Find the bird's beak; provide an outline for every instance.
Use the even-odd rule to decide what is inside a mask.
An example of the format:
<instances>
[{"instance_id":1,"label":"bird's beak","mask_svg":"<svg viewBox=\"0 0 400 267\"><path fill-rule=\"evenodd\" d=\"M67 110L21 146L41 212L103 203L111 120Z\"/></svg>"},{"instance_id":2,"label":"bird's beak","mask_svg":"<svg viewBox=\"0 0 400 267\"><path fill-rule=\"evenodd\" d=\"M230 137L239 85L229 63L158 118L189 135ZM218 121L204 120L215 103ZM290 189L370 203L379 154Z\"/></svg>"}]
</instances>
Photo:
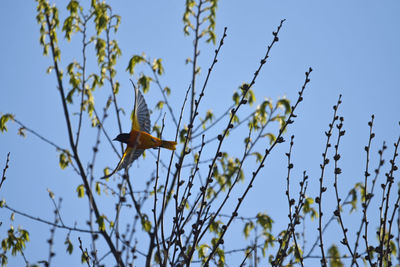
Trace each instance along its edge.
<instances>
[{"instance_id":1,"label":"bird's beak","mask_svg":"<svg viewBox=\"0 0 400 267\"><path fill-rule=\"evenodd\" d=\"M117 137L113 139L113 141L117 141Z\"/></svg>"}]
</instances>

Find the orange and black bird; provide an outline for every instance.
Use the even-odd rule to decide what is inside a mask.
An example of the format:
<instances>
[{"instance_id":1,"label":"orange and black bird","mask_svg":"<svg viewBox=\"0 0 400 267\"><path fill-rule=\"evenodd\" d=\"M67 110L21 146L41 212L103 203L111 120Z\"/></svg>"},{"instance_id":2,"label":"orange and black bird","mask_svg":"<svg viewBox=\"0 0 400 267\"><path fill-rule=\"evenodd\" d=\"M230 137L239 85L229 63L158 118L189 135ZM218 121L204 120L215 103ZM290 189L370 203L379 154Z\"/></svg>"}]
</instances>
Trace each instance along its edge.
<instances>
[{"instance_id":1,"label":"orange and black bird","mask_svg":"<svg viewBox=\"0 0 400 267\"><path fill-rule=\"evenodd\" d=\"M125 151L116 168L109 174L100 179L105 179L111 176L121 169L128 168L132 163L135 160L143 153L145 149L161 147L171 150L175 150L177 142L171 141L165 141L151 135L150 134L150 114L147 105L143 96L136 86L134 86L135 98L134 108L132 118L132 127L130 133L121 133L113 140L127 144Z\"/></svg>"}]
</instances>

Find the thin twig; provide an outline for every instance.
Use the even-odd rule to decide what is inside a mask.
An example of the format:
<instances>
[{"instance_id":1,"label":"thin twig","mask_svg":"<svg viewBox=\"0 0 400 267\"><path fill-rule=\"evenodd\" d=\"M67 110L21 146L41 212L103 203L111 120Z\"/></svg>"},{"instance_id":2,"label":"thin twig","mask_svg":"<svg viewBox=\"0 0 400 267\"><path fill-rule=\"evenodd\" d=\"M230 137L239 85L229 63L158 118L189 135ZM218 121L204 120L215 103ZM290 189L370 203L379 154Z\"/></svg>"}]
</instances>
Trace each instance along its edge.
<instances>
[{"instance_id":1,"label":"thin twig","mask_svg":"<svg viewBox=\"0 0 400 267\"><path fill-rule=\"evenodd\" d=\"M371 120L368 124L370 129L369 130L369 137L368 144L365 148L366 154L366 163L364 175L364 194L362 197L363 201L362 202L362 209L363 213L362 224L365 224L363 239L364 238L365 245L367 252L366 260L368 261L371 266L373 266L372 260L373 256L372 255L373 251L369 249L368 238L368 225L369 223L367 219L367 210L369 203L372 198L372 192L368 194L368 177L370 176L369 169L370 151L372 139L374 138L375 134L372 132L374 119L374 115L372 115Z\"/></svg>"},{"instance_id":2,"label":"thin twig","mask_svg":"<svg viewBox=\"0 0 400 267\"><path fill-rule=\"evenodd\" d=\"M26 213L19 211L13 208L12 208L6 204L3 207L13 212L22 216L33 220L39 222L47 224L55 227L72 231L79 232L87 233L92 234L98 234L101 232L97 231L93 231L79 228L66 226L67 225L62 225L56 224L52 222L42 219L38 217L35 217Z\"/></svg>"},{"instance_id":3,"label":"thin twig","mask_svg":"<svg viewBox=\"0 0 400 267\"><path fill-rule=\"evenodd\" d=\"M298 245L296 236L295 231L295 226L299 223L298 214L296 214L296 210L298 213L301 209L302 208L296 209L294 216L293 214L292 216L292 207L295 203L295 200L291 198L290 193L290 174L291 170L294 166L292 162L291 161L291 157L292 149L294 142L294 135L292 135L290 145L289 152L286 154L288 159L288 164L287 185L286 193L289 206L289 214L288 214L290 222L289 223L291 235L295 244L295 249L298 256L299 257L301 266L304 267L303 258L303 256L302 256ZM301 200L302 195L304 195L302 191L300 191L300 192L299 196ZM300 201L299 201L298 205L300 205L304 202ZM301 190L302 188L304 184L304 180L301 186ZM286 244L290 243L287 239ZM302 176L305 177L307 176Z\"/></svg>"},{"instance_id":4,"label":"thin twig","mask_svg":"<svg viewBox=\"0 0 400 267\"><path fill-rule=\"evenodd\" d=\"M338 154L340 141L342 136L344 136L345 132L346 131L342 130L344 117L340 117L339 120L340 122L335 126L338 130L337 141L334 147L335 147L334 164L334 183L335 193L337 204L336 211L335 209L334 215L338 217L339 224L342 230L343 236L344 236L341 242L342 244L346 246L348 250L352 257L352 265L354 264L358 267L357 256L353 251L350 246L347 235L348 230L344 225L343 219L341 215L341 210L342 206L341 203L341 199L339 198L338 185L338 177L340 173L341 175L341 170L338 166L338 162L340 158L340 154L339 153Z\"/></svg>"},{"instance_id":5,"label":"thin twig","mask_svg":"<svg viewBox=\"0 0 400 267\"><path fill-rule=\"evenodd\" d=\"M47 266L51 266L51 261L55 254L53 251L53 246L54 242L55 232L57 227L54 225L57 225L60 217L59 216L59 210L61 207L61 199L60 197L58 207L56 204L55 207L54 213L55 217L54 220L54 224L50 230L50 237L47 241L49 245L49 253L47 262Z\"/></svg>"},{"instance_id":6,"label":"thin twig","mask_svg":"<svg viewBox=\"0 0 400 267\"><path fill-rule=\"evenodd\" d=\"M322 155L323 159L322 164L320 164L321 174L319 180L319 196L314 200L318 205L318 231L321 254L321 266L326 267L327 265L326 258L324 248L323 240L322 221L323 214L322 209L322 197L323 193L328 189L323 186L323 181L325 173L325 168L329 163L328 154L327 156L328 150L331 146L330 141L332 134L333 127L338 118L336 114L339 106L341 103L341 96L340 94L336 105L333 106L334 113L333 116L332 121L329 125L329 130L325 134L327 138L326 142L325 149Z\"/></svg>"},{"instance_id":7,"label":"thin twig","mask_svg":"<svg viewBox=\"0 0 400 267\"><path fill-rule=\"evenodd\" d=\"M5 166L3 170L2 177L0 184L0 188L2 187L3 183L6 179L6 172L9 167L9 160L10 152L8 152Z\"/></svg>"},{"instance_id":8,"label":"thin twig","mask_svg":"<svg viewBox=\"0 0 400 267\"><path fill-rule=\"evenodd\" d=\"M299 92L299 96L295 104L291 109L291 112L288 117L284 124L280 130L278 135L276 139L269 148L266 149L263 157L259 165L253 173L250 181L246 189L242 195L238 200L238 202L232 213L231 217L228 221L222 228L222 232L219 237L211 252L208 256L207 260L205 264L207 266L209 262L215 253L219 245L221 245L224 236L227 230L232 222L234 217L238 216L238 211L244 199L249 191L252 187L255 179L262 168L265 166L264 163L268 156L277 144L284 142L284 140L282 136L288 125L294 123L293 119L297 116L294 113L299 103L303 101L303 94L307 84L310 82L309 76L312 71L312 68L308 68L310 69L304 74L306 75L305 80L301 89ZM280 25L277 30L279 30L285 20L282 20ZM277 38L278 31L273 35ZM265 63L265 61L262 61L262 64ZM268 57L268 51L266 55ZM254 85L254 82L250 83Z\"/></svg>"},{"instance_id":9,"label":"thin twig","mask_svg":"<svg viewBox=\"0 0 400 267\"><path fill-rule=\"evenodd\" d=\"M389 207L390 193L392 186L394 182L394 173L398 168L395 163L395 161L398 155L397 151L400 143L400 136L395 144L394 142L394 150L392 159L389 161L391 166L390 171L385 174L387 178L386 186L382 188L387 188L386 193L384 198L385 206L383 216L380 221L379 232L379 237L378 258L379 266L382 267L384 263L389 262L389 254L391 253L390 242L391 238L390 233L386 231L386 228L391 229L392 219L388 219ZM394 207L394 211L399 208L397 200ZM388 242L386 247L385 251L385 242ZM390 224L387 226L387 222Z\"/></svg>"},{"instance_id":10,"label":"thin twig","mask_svg":"<svg viewBox=\"0 0 400 267\"><path fill-rule=\"evenodd\" d=\"M372 186L369 194L371 194L371 198L368 199L365 206L363 206L363 218L364 218L364 212L366 213L373 196L374 196L374 191L376 182L380 173L380 168L384 165L383 154L387 147L384 141L382 147L378 152L379 156L378 167L374 170L375 174L375 176L372 181ZM359 240L361 235L361 232L365 223L365 220L363 219L362 218L359 229L357 232L356 238L354 246L354 253L357 254L357 249L359 244ZM366 247L369 248L368 244ZM367 252L367 256L369 258L368 254ZM365 235L366 234L362 235L365 236ZM371 261L370 264L372 263Z\"/></svg>"},{"instance_id":11,"label":"thin twig","mask_svg":"<svg viewBox=\"0 0 400 267\"><path fill-rule=\"evenodd\" d=\"M164 102L167 106L168 110L171 115L173 121L176 127L178 127L178 123L176 119L175 115L171 106L170 105L164 90L159 80L158 75L155 69L153 68L151 63L147 60L146 61L147 65L149 66L153 73L153 76L158 87L164 99Z\"/></svg>"},{"instance_id":12,"label":"thin twig","mask_svg":"<svg viewBox=\"0 0 400 267\"><path fill-rule=\"evenodd\" d=\"M160 262L162 262L161 254L160 243L158 236L157 211L157 193L158 189L159 171L160 152L161 150L159 146L158 150L156 164L156 174L154 186L154 199L152 213L153 211L154 225L154 235L156 240L158 257ZM162 139L162 134L164 129L165 123L164 125L165 113L162 122L162 126L160 134L160 139ZM165 253L167 253L166 246L165 242L162 243ZM166 257L166 254L162 256Z\"/></svg>"},{"instance_id":13,"label":"thin twig","mask_svg":"<svg viewBox=\"0 0 400 267\"><path fill-rule=\"evenodd\" d=\"M54 34L57 24L53 23L50 12L45 12L43 13L48 30L47 33L51 50L53 62L61 100L64 113L65 121L66 119L68 137L71 148L73 152L73 156L77 165L78 169L86 190L85 191L88 197L90 203L95 213L97 219L101 218L100 212L95 201L85 172L78 153L74 140L71 122L62 80L62 76L61 71L58 65L58 52L57 41ZM124 265L122 261L120 253L116 250L114 245L110 237L106 231L102 230L101 234L104 238L108 246L112 252L117 264L119 264L123 267Z\"/></svg>"},{"instance_id":14,"label":"thin twig","mask_svg":"<svg viewBox=\"0 0 400 267\"><path fill-rule=\"evenodd\" d=\"M109 81L112 93L113 102L115 110L115 114L116 114L119 131L119 133L122 133L122 129L120 115L120 110L118 106L116 95L116 84L114 83L113 76L116 74L113 74L114 69L111 69L112 64L110 63L112 62L111 57L111 48L110 43L111 45L110 37L110 33L112 20L110 18L108 22L108 26L106 29L106 38L107 50L106 48L107 53L106 54L108 62L109 68L108 66ZM123 146L122 142L120 143L121 147L121 153L123 153ZM109 15L112 17L112 14ZM111 9L110 12L111 14Z\"/></svg>"},{"instance_id":15,"label":"thin twig","mask_svg":"<svg viewBox=\"0 0 400 267\"><path fill-rule=\"evenodd\" d=\"M84 250L82 244L81 238L79 237L78 236L79 244L80 244L79 247L82 253L83 257L85 260L88 266L89 267L91 267L90 263L90 259L87 249Z\"/></svg>"},{"instance_id":16,"label":"thin twig","mask_svg":"<svg viewBox=\"0 0 400 267\"><path fill-rule=\"evenodd\" d=\"M82 32L82 82L80 107L79 118L78 127L75 140L76 140L76 147L78 147L79 139L81 130L82 122L82 118L84 107L84 98L86 87L86 48L88 44L86 41L86 32L87 28L86 25L89 20L94 13L93 13L89 16L83 16L84 20L83 19L81 34Z\"/></svg>"}]
</instances>

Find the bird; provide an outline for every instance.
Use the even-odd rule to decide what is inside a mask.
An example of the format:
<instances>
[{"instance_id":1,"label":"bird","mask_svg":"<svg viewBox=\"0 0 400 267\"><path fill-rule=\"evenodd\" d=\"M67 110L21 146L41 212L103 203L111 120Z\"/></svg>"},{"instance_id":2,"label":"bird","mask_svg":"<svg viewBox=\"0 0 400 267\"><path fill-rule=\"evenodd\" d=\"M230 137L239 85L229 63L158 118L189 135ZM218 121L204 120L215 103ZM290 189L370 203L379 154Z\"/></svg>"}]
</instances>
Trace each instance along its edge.
<instances>
[{"instance_id":1,"label":"bird","mask_svg":"<svg viewBox=\"0 0 400 267\"><path fill-rule=\"evenodd\" d=\"M151 135L150 132L150 124L151 126L149 110L143 96L139 89L135 86L132 80L131 81L134 88L135 96L134 108L132 118L132 125L130 133L121 133L112 141L118 141L127 144L127 146L116 168L109 174L100 179L105 179L110 177L120 170L125 168L129 168L132 163L143 154L145 149L162 147L171 150L176 150L176 141L165 141Z\"/></svg>"}]
</instances>

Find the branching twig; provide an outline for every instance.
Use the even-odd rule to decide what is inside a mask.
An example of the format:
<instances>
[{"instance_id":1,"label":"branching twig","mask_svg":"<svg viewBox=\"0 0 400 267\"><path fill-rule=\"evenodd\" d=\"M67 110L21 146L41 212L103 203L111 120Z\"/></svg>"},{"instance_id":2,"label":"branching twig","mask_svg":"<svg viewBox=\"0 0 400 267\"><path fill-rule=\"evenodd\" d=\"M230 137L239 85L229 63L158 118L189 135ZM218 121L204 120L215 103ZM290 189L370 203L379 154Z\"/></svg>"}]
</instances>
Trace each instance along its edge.
<instances>
[{"instance_id":1,"label":"branching twig","mask_svg":"<svg viewBox=\"0 0 400 267\"><path fill-rule=\"evenodd\" d=\"M153 211L154 225L154 235L156 240L158 257L160 262L162 262L161 254L160 243L158 236L158 227L157 220L158 222L157 215L157 193L158 189L159 171L160 153L161 149L159 147L158 150L156 162L156 174L154 186L154 199L152 213ZM161 139L165 124L164 125L165 114L164 117L162 121L162 126L160 134L160 139ZM168 252L167 251L165 242L162 242L163 248L165 252L166 253ZM162 256L167 257L167 254Z\"/></svg>"},{"instance_id":2,"label":"branching twig","mask_svg":"<svg viewBox=\"0 0 400 267\"><path fill-rule=\"evenodd\" d=\"M386 230L387 227L390 229L392 223L391 219L388 220L389 207L390 193L392 186L394 182L394 172L398 170L398 168L395 163L396 159L398 155L397 151L400 143L400 136L395 144L394 142L394 151L392 159L389 161L391 166L390 171L385 174L387 179L385 184L382 185L383 191L382 204L379 208L381 212L380 221L378 232L379 245L377 249L378 253L378 262L380 267L382 267L384 263L389 261L388 259L390 252L391 254L391 249L389 243L391 239L390 232ZM394 207L394 213L398 209L399 205L397 200ZM385 248L385 243L388 242L386 249ZM383 216L381 215L383 211ZM389 225L387 226L387 222ZM383 208L384 203L384 210Z\"/></svg>"},{"instance_id":3,"label":"branching twig","mask_svg":"<svg viewBox=\"0 0 400 267\"><path fill-rule=\"evenodd\" d=\"M42 219L38 217L35 217L26 213L19 211L13 208L12 208L6 204L3 207L13 212L22 216L33 220L39 222L47 224L55 227L72 231L87 233L92 234L100 234L100 232L98 231L93 231L79 228L66 226L67 225L62 225L56 224L52 222Z\"/></svg>"},{"instance_id":4,"label":"branching twig","mask_svg":"<svg viewBox=\"0 0 400 267\"><path fill-rule=\"evenodd\" d=\"M90 259L87 249L84 250L82 244L81 238L79 237L78 236L79 243L79 247L82 253L82 255L86 262L88 266L89 267L91 267L90 263Z\"/></svg>"},{"instance_id":5,"label":"branching twig","mask_svg":"<svg viewBox=\"0 0 400 267\"><path fill-rule=\"evenodd\" d=\"M81 29L82 37L82 70L81 99L80 104L79 119L76 136L75 141L76 139L76 147L78 147L79 139L81 130L82 122L82 117L84 109L84 98L86 87L86 47L90 43L86 42L86 34L87 26L86 26L89 20L90 20L94 13L92 13L88 16L83 15L82 30Z\"/></svg>"},{"instance_id":6,"label":"branching twig","mask_svg":"<svg viewBox=\"0 0 400 267\"><path fill-rule=\"evenodd\" d=\"M343 129L342 131L343 123L343 117L340 117L339 120L340 121L336 126L338 130L337 142L336 143L334 147L335 148L334 163L334 173L335 179L334 183L335 193L337 204L336 210L334 211L334 215L337 216L339 223L343 233L343 239L341 243L346 246L348 250L352 257L352 266L354 263L357 267L359 266L357 262L357 254L355 254L351 248L348 240L347 233L348 229L344 227L343 219L341 213L342 206L341 203L341 199L339 198L338 185L338 175L342 172L340 168L338 166L338 162L340 158L340 154L339 153L338 154L341 137L345 135L345 131Z\"/></svg>"},{"instance_id":7,"label":"branching twig","mask_svg":"<svg viewBox=\"0 0 400 267\"><path fill-rule=\"evenodd\" d=\"M116 70L111 69L112 64L110 63L112 62L111 55L111 47L110 34L112 19L113 16L110 13L110 18L108 22L108 26L106 29L106 45L107 43L106 53L107 59L110 66L108 68L109 78L108 78L110 85L112 93L113 102L117 119L119 129L119 133L122 133L122 129L120 117L120 110L118 106L116 95L116 85L114 81L113 76L116 74L112 72ZM121 153L123 153L123 145L124 144L120 143L121 147ZM111 13L111 9L110 12Z\"/></svg>"},{"instance_id":8,"label":"branching twig","mask_svg":"<svg viewBox=\"0 0 400 267\"><path fill-rule=\"evenodd\" d=\"M158 87L163 97L164 101L164 102L167 106L168 110L175 125L175 127L178 127L178 123L175 117L175 115L171 106L170 105L164 90L160 83L156 69L153 68L151 63L147 60L146 59L146 63L150 68L152 70L153 76Z\"/></svg>"},{"instance_id":9,"label":"branching twig","mask_svg":"<svg viewBox=\"0 0 400 267\"><path fill-rule=\"evenodd\" d=\"M279 40L278 35L283 23L286 20L281 20L276 32L273 32L274 38L268 48L264 57L260 62L260 64L258 68L254 74L252 79L250 83L242 86L243 94L237 106L231 110L231 115L226 127L223 131L223 134L217 136L219 141L214 158L212 162L209 166L209 171L207 176L205 185L201 187L201 192L202 198L200 202L200 207L197 213L197 220L193 229L194 237L191 251L189 252L189 262L193 255L194 250L197 245L198 240L201 229L200 221L202 217L207 204L205 200L206 194L208 187L212 181L211 177L215 163L220 154L220 150L225 137L227 136L228 132L233 126L232 122L236 114L241 106L247 103L247 101L245 98L249 90L254 84L258 76L260 71L267 60L272 47ZM206 265L208 264L220 243L217 243L214 247L212 252L206 261ZM225 34L221 40L220 47L226 34ZM226 227L223 233L224 234L226 230ZM190 263L188 262L185 264L187 265ZM218 239L221 240L222 236ZM196 105L196 111L198 106ZM212 69L210 67L209 71Z\"/></svg>"},{"instance_id":10,"label":"branching twig","mask_svg":"<svg viewBox=\"0 0 400 267\"><path fill-rule=\"evenodd\" d=\"M14 118L13 117L14 121L22 127L27 131L31 133L46 143L54 147L58 150L63 152L69 156L71 156L71 153L66 149L59 146L42 135L35 131L29 128L24 124L20 121ZM80 174L78 170L72 161L70 163L74 170L79 176Z\"/></svg>"},{"instance_id":11,"label":"branching twig","mask_svg":"<svg viewBox=\"0 0 400 267\"><path fill-rule=\"evenodd\" d=\"M54 224L50 230L50 237L47 241L49 245L49 253L47 262L47 266L51 266L51 261L55 254L53 251L53 247L56 227L57 224L60 219L59 210L61 207L61 199L60 197L58 207L56 204L55 207L54 213L55 217L54 220ZM51 199L54 201L52 197Z\"/></svg>"},{"instance_id":12,"label":"branching twig","mask_svg":"<svg viewBox=\"0 0 400 267\"><path fill-rule=\"evenodd\" d=\"M251 188L256 177L260 170L264 167L264 163L268 156L277 144L284 142L284 140L282 136L284 132L288 125L294 123L293 119L298 116L294 114L294 113L298 105L303 99L303 93L307 85L310 81L309 76L312 71L312 68L308 68L310 69L304 74L306 75L304 83L300 91L299 92L299 96L294 106L292 106L291 111L287 119L284 124L280 130L278 135L276 139L269 148L266 149L263 157L257 169L253 172L252 177L246 189L242 195L238 200L238 202L233 212L231 217L228 221L222 228L222 232L218 240L214 246L206 261L206 265L208 265L211 259L215 253L218 247L222 242L224 236L227 230L232 222L234 217L238 216L238 210L243 202L244 199ZM280 25L277 29L279 30L285 20L282 20ZM276 40L278 31L273 33ZM251 84L254 84L254 78L253 81ZM259 74L257 71L255 75ZM262 61L262 64L266 62ZM266 56L268 56L268 51Z\"/></svg>"},{"instance_id":13,"label":"branching twig","mask_svg":"<svg viewBox=\"0 0 400 267\"><path fill-rule=\"evenodd\" d=\"M289 206L289 215L288 213L289 221L289 230L293 239L295 245L295 249L300 261L301 266L304 267L303 258L298 245L296 236L295 231L295 226L300 223L299 217L299 213L304 203L302 199L304 199L305 194L302 190L307 176L304 173L300 191L299 195L299 199L298 206L295 210L295 214L292 215L292 206L295 204L295 200L290 196L290 174L291 170L294 166L291 160L291 155L292 149L294 142L294 135L292 135L290 145L289 151L286 155L288 159L288 164L287 185L286 194ZM289 240L285 240L287 246L288 246L290 238Z\"/></svg>"},{"instance_id":14,"label":"branching twig","mask_svg":"<svg viewBox=\"0 0 400 267\"><path fill-rule=\"evenodd\" d=\"M63 84L61 71L58 65L59 59L58 60L59 54L56 50L59 51L57 47L55 36L55 32L57 24L53 23L50 13L45 12L44 14L45 21L48 29L47 34L49 38L49 43L52 55L53 62L60 95L65 119L66 120L68 137L71 148L73 152L73 156L78 168L81 177L84 184L86 194L87 194L89 201L96 215L96 219L100 219L101 215L93 196L89 183L78 153L74 139L73 134L71 123L70 116L67 104ZM123 267L124 265L122 261L121 256L115 247L110 237L104 229L101 233L105 240L108 246L112 252L117 264L119 264Z\"/></svg>"},{"instance_id":15,"label":"branching twig","mask_svg":"<svg viewBox=\"0 0 400 267\"><path fill-rule=\"evenodd\" d=\"M367 252L366 260L368 261L371 266L373 266L372 259L372 255L373 251L370 247L368 243L368 225L369 223L367 219L367 210L369 203L372 198L372 190L370 194L369 192L368 194L368 177L370 176L369 169L370 151L372 139L374 138L375 134L372 132L374 119L374 115L372 115L371 120L368 124L370 129L369 132L369 139L368 144L365 148L366 154L366 163L364 175L365 179L364 180L364 194L362 197L363 201L362 202L362 209L363 213L362 224L365 224L364 231L363 240L364 238L365 245Z\"/></svg>"},{"instance_id":16,"label":"branching twig","mask_svg":"<svg viewBox=\"0 0 400 267\"><path fill-rule=\"evenodd\" d=\"M369 198L367 202L366 200L366 205L363 206L363 218L364 216L364 212L366 213L373 196L374 196L374 191L376 182L380 173L380 168L384 165L383 154L387 147L384 141L382 147L378 152L379 156L378 167L374 170L375 174L375 176L372 181L372 184L370 192L371 198ZM357 254L357 250L359 243L359 241L361 234L365 221L366 220L362 219L360 225L359 229L357 232L356 238L354 246L354 253ZM369 257L368 252L366 257ZM372 261L368 263L372 264ZM363 237L366 236L364 233ZM366 246L368 249L368 244ZM370 131L370 135L371 137L371 133ZM368 260L368 258L365 259Z\"/></svg>"},{"instance_id":17,"label":"branching twig","mask_svg":"<svg viewBox=\"0 0 400 267\"><path fill-rule=\"evenodd\" d=\"M325 147L325 150L322 155L323 161L320 166L321 170L321 175L319 179L319 196L315 200L318 205L318 215L319 213L318 228L319 238L321 254L322 258L321 259L321 265L325 267L327 266L325 253L324 248L323 240L322 221L323 214L322 209L322 194L328 189L323 186L323 181L326 167L329 163L328 154L327 156L328 150L331 146L330 141L332 134L333 127L338 118L337 113L338 108L341 103L341 96L340 94L337 104L333 106L334 112L333 116L332 121L329 125L329 129L328 132L325 132L327 139Z\"/></svg>"}]
</instances>

